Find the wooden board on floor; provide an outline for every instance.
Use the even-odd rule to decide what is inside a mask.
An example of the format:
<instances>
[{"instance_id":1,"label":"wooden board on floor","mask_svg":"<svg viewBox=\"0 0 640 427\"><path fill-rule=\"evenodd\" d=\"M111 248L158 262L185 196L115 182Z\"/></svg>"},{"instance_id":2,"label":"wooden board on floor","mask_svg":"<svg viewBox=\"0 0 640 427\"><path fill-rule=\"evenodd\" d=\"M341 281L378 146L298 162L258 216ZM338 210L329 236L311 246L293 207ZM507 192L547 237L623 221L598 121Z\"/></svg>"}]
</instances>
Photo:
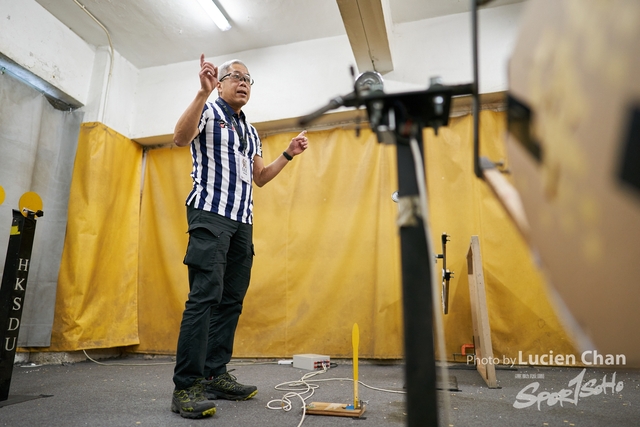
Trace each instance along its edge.
<instances>
[{"instance_id":1,"label":"wooden board on floor","mask_svg":"<svg viewBox=\"0 0 640 427\"><path fill-rule=\"evenodd\" d=\"M485 290L479 239L477 235L471 236L471 242L467 256L468 272L468 278L470 294L475 352L476 360L476 367L489 388L498 388L495 367L493 363L493 354L489 321Z\"/></svg>"},{"instance_id":2,"label":"wooden board on floor","mask_svg":"<svg viewBox=\"0 0 640 427\"><path fill-rule=\"evenodd\" d=\"M363 405L359 408L353 409L346 409L347 404L341 403L311 402L306 408L306 414L321 415L339 416L348 417L361 417L365 411L365 405Z\"/></svg>"}]
</instances>

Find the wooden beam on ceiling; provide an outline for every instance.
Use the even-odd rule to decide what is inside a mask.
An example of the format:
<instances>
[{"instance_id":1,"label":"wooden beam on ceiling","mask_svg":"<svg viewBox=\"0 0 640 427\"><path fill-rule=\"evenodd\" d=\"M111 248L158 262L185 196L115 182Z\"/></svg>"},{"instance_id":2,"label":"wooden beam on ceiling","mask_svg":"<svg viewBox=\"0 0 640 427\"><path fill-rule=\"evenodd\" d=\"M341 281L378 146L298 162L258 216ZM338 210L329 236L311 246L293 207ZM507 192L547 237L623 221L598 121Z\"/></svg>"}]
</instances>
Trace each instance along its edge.
<instances>
[{"instance_id":1,"label":"wooden beam on ceiling","mask_svg":"<svg viewBox=\"0 0 640 427\"><path fill-rule=\"evenodd\" d=\"M338 4L359 72L370 71L376 71L382 74L393 71L393 65L385 21L382 0L336 0Z\"/></svg>"}]
</instances>

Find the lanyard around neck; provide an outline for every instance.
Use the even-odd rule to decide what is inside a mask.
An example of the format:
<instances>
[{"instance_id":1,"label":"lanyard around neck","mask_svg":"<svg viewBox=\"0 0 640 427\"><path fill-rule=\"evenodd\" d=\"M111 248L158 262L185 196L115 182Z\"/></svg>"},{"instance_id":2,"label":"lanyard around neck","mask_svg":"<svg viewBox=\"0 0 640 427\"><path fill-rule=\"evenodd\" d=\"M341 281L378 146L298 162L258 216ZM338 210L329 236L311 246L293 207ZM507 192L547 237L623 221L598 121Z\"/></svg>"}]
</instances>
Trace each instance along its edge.
<instances>
[{"instance_id":1,"label":"lanyard around neck","mask_svg":"<svg viewBox=\"0 0 640 427\"><path fill-rule=\"evenodd\" d=\"M217 104L222 107L228 120L232 121L236 132L238 135L240 142L240 151L244 153L245 149L248 145L247 141L240 125L239 121L236 120L236 117L229 107L221 98L217 98L216 101Z\"/></svg>"}]
</instances>

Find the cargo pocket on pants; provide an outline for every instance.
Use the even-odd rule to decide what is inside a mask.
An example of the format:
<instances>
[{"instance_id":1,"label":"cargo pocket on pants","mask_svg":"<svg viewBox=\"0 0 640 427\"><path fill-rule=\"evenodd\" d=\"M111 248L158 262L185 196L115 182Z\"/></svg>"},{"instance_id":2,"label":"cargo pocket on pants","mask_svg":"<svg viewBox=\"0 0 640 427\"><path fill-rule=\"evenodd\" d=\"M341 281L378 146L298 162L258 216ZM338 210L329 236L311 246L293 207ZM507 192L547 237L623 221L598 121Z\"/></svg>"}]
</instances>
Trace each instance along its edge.
<instances>
[{"instance_id":1,"label":"cargo pocket on pants","mask_svg":"<svg viewBox=\"0 0 640 427\"><path fill-rule=\"evenodd\" d=\"M219 242L220 233L216 235L214 230L202 225L194 225L189 228L189 240L186 254L184 258L183 263L190 267L196 268L205 271L212 271L214 267L216 252Z\"/></svg>"}]
</instances>

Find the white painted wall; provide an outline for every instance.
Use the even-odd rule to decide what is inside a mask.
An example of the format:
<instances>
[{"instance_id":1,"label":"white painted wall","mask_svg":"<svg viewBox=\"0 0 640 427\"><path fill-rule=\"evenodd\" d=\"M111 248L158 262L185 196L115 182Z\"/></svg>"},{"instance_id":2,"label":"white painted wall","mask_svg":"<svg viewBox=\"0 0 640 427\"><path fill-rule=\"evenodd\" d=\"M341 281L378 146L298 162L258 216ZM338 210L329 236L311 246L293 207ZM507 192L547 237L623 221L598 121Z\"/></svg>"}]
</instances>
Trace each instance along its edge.
<instances>
[{"instance_id":1,"label":"white painted wall","mask_svg":"<svg viewBox=\"0 0 640 427\"><path fill-rule=\"evenodd\" d=\"M111 67L111 52L108 47L104 46L97 49L94 61L94 71L91 82L86 108L84 122L91 122L95 121L103 123L127 137L131 137L132 129L134 122L135 103L134 101L139 72L134 66L115 50L113 54L113 67Z\"/></svg>"},{"instance_id":2,"label":"white painted wall","mask_svg":"<svg viewBox=\"0 0 640 427\"><path fill-rule=\"evenodd\" d=\"M85 121L99 121L132 139L144 138L172 134L175 122L194 96L198 88L199 57L187 62L138 70L116 52L114 56L113 73L107 87L110 56L108 47L92 48L32 0L0 0L0 52L85 104ZM356 64L346 35L243 52L230 56L207 58L217 65L233 57L241 59L247 64L256 81L250 102L245 110L251 122L262 122L302 116L327 103L331 98L352 91L352 82L348 67ZM427 88L430 76L441 75L445 84L468 83L472 80L470 14L465 13L396 25L389 31L394 70L384 76L386 92L395 92ZM524 3L481 10L479 16L480 40L480 92L485 93L505 90L507 86L507 62L517 34L518 22Z\"/></svg>"},{"instance_id":3,"label":"white painted wall","mask_svg":"<svg viewBox=\"0 0 640 427\"><path fill-rule=\"evenodd\" d=\"M385 90L394 91L426 88L431 76L441 76L444 84L460 84L472 82L473 77L472 62L471 18L470 13L463 13L396 25L393 31L393 37L390 41L394 62L394 70L385 76ZM497 8L481 9L478 16L479 40L479 89L481 93L488 93L507 90L507 63L516 39L519 19L525 3L518 3Z\"/></svg>"},{"instance_id":4,"label":"white painted wall","mask_svg":"<svg viewBox=\"0 0 640 427\"><path fill-rule=\"evenodd\" d=\"M218 65L234 56L245 62L256 82L252 90L251 100L244 109L251 122L263 122L305 115L324 105L332 98L352 91L352 79L348 68L356 63L346 35L238 53L234 55L207 59ZM390 32L394 71L384 75L386 92L394 92L427 88L430 76L441 76L445 84L472 83L471 14L464 13L397 25ZM136 97L136 113L132 139L172 134L173 126L198 89L199 57L192 61L141 70ZM488 93L507 90L507 63L517 34L518 22L524 3L519 3L502 7L481 10L479 14L479 55L480 93Z\"/></svg>"},{"instance_id":5,"label":"white painted wall","mask_svg":"<svg viewBox=\"0 0 640 427\"><path fill-rule=\"evenodd\" d=\"M93 71L94 49L33 0L0 0L0 52L25 68L58 88L81 103L86 104L90 82Z\"/></svg>"},{"instance_id":6,"label":"white painted wall","mask_svg":"<svg viewBox=\"0 0 640 427\"><path fill-rule=\"evenodd\" d=\"M347 37L342 36L242 52L229 56L206 58L217 66L230 59L237 58L243 61L256 81L252 89L250 102L243 109L251 122L261 122L301 116L318 108L335 96L352 91L352 81L348 67L355 62ZM135 126L132 138L171 134L176 121L195 96L199 86L199 58L192 61L160 67L154 67L141 70L137 88ZM214 90L210 99L215 99L218 93Z\"/></svg>"}]
</instances>

